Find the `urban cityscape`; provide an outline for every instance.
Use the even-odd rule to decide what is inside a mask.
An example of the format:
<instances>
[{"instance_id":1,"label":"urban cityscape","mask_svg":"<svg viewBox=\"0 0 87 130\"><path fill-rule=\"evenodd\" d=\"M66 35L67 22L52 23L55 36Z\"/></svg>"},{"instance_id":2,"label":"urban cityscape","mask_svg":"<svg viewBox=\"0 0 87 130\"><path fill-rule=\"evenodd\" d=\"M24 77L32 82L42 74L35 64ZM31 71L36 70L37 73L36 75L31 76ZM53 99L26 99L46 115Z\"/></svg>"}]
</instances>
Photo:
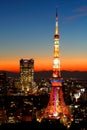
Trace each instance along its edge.
<instances>
[{"instance_id":1,"label":"urban cityscape","mask_svg":"<svg viewBox=\"0 0 87 130\"><path fill-rule=\"evenodd\" d=\"M56 7L55 16L55 20L54 18L55 24L55 28L53 36L53 53L52 66L51 70L41 71L40 75L39 72L35 72L35 59L31 57L32 58L21 58L18 60L19 64L19 72L16 73L10 72L11 74L10 76L9 71L0 69L0 129L14 129L18 128L29 129L45 129L43 128L52 129L58 129L71 130L75 129L80 130L87 130L87 77L80 78L76 77L76 75L73 77L69 76L69 77L63 75L63 71L61 69L61 61L60 36L59 29L60 27L58 23L59 23L59 14L58 7ZM42 75L45 71L45 75L43 77ZM46 75L49 73L49 76ZM68 75L67 72L66 75Z\"/></svg>"}]
</instances>

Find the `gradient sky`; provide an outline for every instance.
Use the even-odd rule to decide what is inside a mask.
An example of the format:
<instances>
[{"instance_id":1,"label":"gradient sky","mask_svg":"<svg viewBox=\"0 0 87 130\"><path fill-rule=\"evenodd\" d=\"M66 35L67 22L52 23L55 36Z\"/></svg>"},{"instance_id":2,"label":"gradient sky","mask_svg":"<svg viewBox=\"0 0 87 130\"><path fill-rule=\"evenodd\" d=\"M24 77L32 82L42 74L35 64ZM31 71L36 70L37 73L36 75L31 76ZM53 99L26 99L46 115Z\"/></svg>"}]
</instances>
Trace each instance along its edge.
<instances>
[{"instance_id":1,"label":"gradient sky","mask_svg":"<svg viewBox=\"0 0 87 130\"><path fill-rule=\"evenodd\" d=\"M60 46L60 52L61 70L74 70L87 71L87 0L0 0L0 70L20 71L20 59L29 59L33 58L34 60L35 71L38 70L47 70L52 69L53 61L53 47L54 41L55 25L56 7L58 7L58 18L59 30L60 40L59 38Z\"/></svg>"}]
</instances>

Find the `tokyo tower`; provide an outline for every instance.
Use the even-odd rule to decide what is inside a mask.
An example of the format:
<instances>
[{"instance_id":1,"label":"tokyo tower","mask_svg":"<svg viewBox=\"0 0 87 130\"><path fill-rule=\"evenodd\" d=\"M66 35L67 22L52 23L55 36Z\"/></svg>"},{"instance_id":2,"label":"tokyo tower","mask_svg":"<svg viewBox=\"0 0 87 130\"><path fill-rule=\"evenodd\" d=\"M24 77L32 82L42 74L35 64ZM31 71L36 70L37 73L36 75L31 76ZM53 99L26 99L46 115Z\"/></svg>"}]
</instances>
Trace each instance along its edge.
<instances>
[{"instance_id":1,"label":"tokyo tower","mask_svg":"<svg viewBox=\"0 0 87 130\"><path fill-rule=\"evenodd\" d=\"M50 96L48 104L44 112L42 118L41 116L41 120L46 119L51 119L49 120L53 119L53 120L57 119L66 126L70 126L72 119L71 113L70 112L68 106L67 107L64 101L62 87L62 81L60 69L60 63L59 48L59 39L58 24L58 14L56 9L56 25L54 37L54 50L53 65L53 72L51 80L52 88L50 94Z\"/></svg>"}]
</instances>

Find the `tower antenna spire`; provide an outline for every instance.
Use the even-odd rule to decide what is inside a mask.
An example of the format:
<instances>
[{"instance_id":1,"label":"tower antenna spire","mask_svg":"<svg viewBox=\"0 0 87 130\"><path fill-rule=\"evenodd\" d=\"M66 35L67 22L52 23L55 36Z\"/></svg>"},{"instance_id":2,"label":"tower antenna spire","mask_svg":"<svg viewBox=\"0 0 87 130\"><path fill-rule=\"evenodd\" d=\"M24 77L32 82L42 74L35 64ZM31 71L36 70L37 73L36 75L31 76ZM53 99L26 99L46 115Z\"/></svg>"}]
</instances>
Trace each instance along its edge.
<instances>
[{"instance_id":1,"label":"tower antenna spire","mask_svg":"<svg viewBox=\"0 0 87 130\"><path fill-rule=\"evenodd\" d=\"M58 17L58 7L56 7L56 17Z\"/></svg>"}]
</instances>

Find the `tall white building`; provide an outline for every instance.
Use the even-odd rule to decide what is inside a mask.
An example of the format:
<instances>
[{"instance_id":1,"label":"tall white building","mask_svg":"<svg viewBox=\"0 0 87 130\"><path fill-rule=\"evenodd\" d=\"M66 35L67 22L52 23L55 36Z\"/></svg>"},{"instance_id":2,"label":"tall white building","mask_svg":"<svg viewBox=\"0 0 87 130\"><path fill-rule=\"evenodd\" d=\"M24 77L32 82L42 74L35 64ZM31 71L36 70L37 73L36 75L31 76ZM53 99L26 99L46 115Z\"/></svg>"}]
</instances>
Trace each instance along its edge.
<instances>
[{"instance_id":1,"label":"tall white building","mask_svg":"<svg viewBox=\"0 0 87 130\"><path fill-rule=\"evenodd\" d=\"M34 79L34 60L32 59L27 60L29 59L21 59L20 62L20 78L21 90L25 92L25 93L30 92L32 92L32 90Z\"/></svg>"}]
</instances>

